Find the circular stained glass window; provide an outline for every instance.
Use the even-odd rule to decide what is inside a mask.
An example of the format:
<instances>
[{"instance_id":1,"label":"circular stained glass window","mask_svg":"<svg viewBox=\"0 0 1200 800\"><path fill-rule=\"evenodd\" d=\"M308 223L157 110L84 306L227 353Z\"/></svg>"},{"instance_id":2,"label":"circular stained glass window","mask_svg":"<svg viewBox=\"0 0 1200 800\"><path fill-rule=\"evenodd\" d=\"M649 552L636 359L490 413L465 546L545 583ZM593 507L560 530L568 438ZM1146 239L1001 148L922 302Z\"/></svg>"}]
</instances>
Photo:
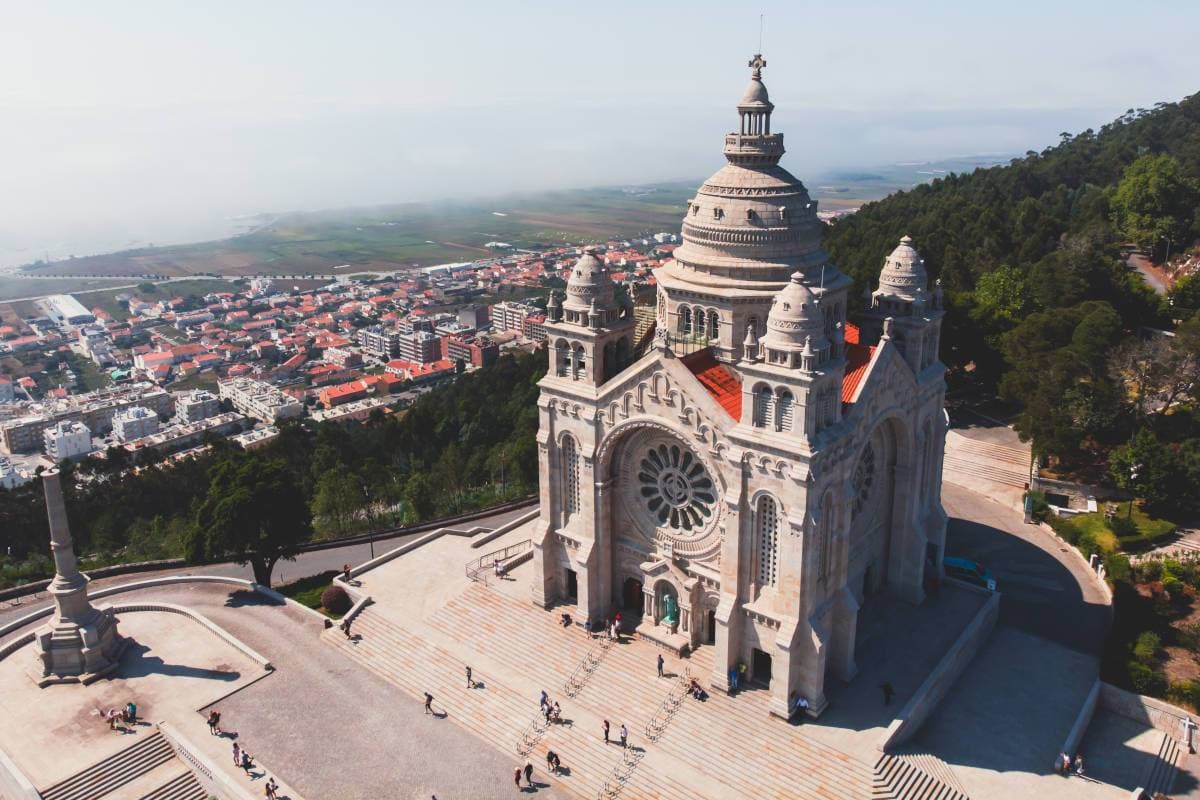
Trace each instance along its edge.
<instances>
[{"instance_id":1,"label":"circular stained glass window","mask_svg":"<svg viewBox=\"0 0 1200 800\"><path fill-rule=\"evenodd\" d=\"M852 507L852 517L856 517L865 506L870 497L876 475L876 467L875 452L873 447L869 442L855 467L853 478L853 485L854 495Z\"/></svg>"},{"instance_id":2,"label":"circular stained glass window","mask_svg":"<svg viewBox=\"0 0 1200 800\"><path fill-rule=\"evenodd\" d=\"M716 497L715 487L704 466L690 451L677 445L659 444L648 451L639 464L638 479L640 496L658 525L686 531L700 529L713 514Z\"/></svg>"}]
</instances>

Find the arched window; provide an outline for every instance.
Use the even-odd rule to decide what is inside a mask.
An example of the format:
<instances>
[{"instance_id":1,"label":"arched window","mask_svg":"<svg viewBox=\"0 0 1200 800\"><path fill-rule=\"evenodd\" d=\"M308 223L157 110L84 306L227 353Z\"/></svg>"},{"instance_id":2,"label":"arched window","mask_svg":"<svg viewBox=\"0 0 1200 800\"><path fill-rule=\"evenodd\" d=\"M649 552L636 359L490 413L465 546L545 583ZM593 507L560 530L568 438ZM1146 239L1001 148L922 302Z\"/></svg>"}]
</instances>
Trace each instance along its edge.
<instances>
[{"instance_id":1,"label":"arched window","mask_svg":"<svg viewBox=\"0 0 1200 800\"><path fill-rule=\"evenodd\" d=\"M582 346L577 346L573 352L574 357L573 372L573 379L578 380L585 376L586 369L586 360L584 351Z\"/></svg>"},{"instance_id":2,"label":"arched window","mask_svg":"<svg viewBox=\"0 0 1200 800\"><path fill-rule=\"evenodd\" d=\"M708 338L713 339L717 338L719 333L719 318L716 310L710 310L708 317Z\"/></svg>"},{"instance_id":3,"label":"arched window","mask_svg":"<svg viewBox=\"0 0 1200 800\"><path fill-rule=\"evenodd\" d=\"M688 307L680 307L678 313L678 318L679 332L685 336L690 335L692 326L692 310Z\"/></svg>"},{"instance_id":4,"label":"arched window","mask_svg":"<svg viewBox=\"0 0 1200 800\"><path fill-rule=\"evenodd\" d=\"M770 387L762 386L755 390L754 399L754 425L758 427L769 427L773 417L772 413L773 397Z\"/></svg>"},{"instance_id":5,"label":"arched window","mask_svg":"<svg viewBox=\"0 0 1200 800\"><path fill-rule=\"evenodd\" d=\"M556 356L556 375L562 377L566 377L570 371L571 353L570 345L565 340L561 339L556 342L555 348Z\"/></svg>"},{"instance_id":6,"label":"arched window","mask_svg":"<svg viewBox=\"0 0 1200 800\"><path fill-rule=\"evenodd\" d=\"M565 512L568 517L579 511L580 504L579 481L579 462L578 451L573 437L565 436L562 441L561 452L562 485L563 493L563 505Z\"/></svg>"},{"instance_id":7,"label":"arched window","mask_svg":"<svg viewBox=\"0 0 1200 800\"><path fill-rule=\"evenodd\" d=\"M783 391L778 395L777 402L776 424L777 430L785 432L792 430L793 420L793 395L788 391Z\"/></svg>"},{"instance_id":8,"label":"arched window","mask_svg":"<svg viewBox=\"0 0 1200 800\"><path fill-rule=\"evenodd\" d=\"M832 560L832 541L833 519L832 497L830 493L826 493L820 507L820 518L817 539L818 557L817 555L819 581L823 583L828 577L831 570Z\"/></svg>"},{"instance_id":9,"label":"arched window","mask_svg":"<svg viewBox=\"0 0 1200 800\"><path fill-rule=\"evenodd\" d=\"M777 508L774 499L768 496L763 496L758 500L755 520L758 568L758 582L760 586L774 586L777 578L777 552L779 523Z\"/></svg>"}]
</instances>

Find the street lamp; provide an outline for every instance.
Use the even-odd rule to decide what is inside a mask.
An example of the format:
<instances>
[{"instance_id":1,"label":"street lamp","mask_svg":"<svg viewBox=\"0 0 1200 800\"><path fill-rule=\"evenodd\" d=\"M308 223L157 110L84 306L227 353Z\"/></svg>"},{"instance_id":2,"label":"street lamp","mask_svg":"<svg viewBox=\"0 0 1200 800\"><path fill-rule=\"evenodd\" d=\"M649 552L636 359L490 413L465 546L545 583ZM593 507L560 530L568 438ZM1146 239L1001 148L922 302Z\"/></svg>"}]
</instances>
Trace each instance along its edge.
<instances>
[{"instance_id":1,"label":"street lamp","mask_svg":"<svg viewBox=\"0 0 1200 800\"><path fill-rule=\"evenodd\" d=\"M1139 465L1135 463L1130 465L1130 482L1129 484L1131 491L1135 491L1133 487L1138 475ZM1134 496L1129 499L1127 519L1131 519L1132 513L1132 509L1134 502Z\"/></svg>"}]
</instances>

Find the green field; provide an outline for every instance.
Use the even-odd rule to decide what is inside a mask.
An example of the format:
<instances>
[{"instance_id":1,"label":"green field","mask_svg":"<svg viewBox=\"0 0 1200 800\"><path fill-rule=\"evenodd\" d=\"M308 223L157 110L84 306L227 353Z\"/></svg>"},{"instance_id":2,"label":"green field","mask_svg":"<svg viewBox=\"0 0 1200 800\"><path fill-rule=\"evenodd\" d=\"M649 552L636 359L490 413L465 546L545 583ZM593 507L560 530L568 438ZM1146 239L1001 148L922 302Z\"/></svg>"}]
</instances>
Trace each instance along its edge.
<instances>
[{"instance_id":1,"label":"green field","mask_svg":"<svg viewBox=\"0 0 1200 800\"><path fill-rule=\"evenodd\" d=\"M126 288L91 292L77 298L89 308L103 308L116 320L123 320L129 317L127 301L116 298L134 296L149 302L194 294L201 295L221 291L233 291L236 287L228 281L217 279L191 279L153 284L153 291L145 291L138 287L146 282L140 282Z\"/></svg>"},{"instance_id":2,"label":"green field","mask_svg":"<svg viewBox=\"0 0 1200 800\"><path fill-rule=\"evenodd\" d=\"M73 294L81 291L100 289L129 284L129 279L94 278L64 278L58 279L36 278L21 278L5 275L0 277L0 301L9 301L17 298L38 297L53 294Z\"/></svg>"}]
</instances>

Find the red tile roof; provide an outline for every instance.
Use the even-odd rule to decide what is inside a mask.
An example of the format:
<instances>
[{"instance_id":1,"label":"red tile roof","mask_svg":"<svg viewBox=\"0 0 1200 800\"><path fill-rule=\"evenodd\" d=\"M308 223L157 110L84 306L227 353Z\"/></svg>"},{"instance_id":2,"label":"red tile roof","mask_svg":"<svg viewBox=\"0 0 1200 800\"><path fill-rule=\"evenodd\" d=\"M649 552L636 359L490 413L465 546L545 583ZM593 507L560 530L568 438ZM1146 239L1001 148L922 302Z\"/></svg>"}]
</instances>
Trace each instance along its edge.
<instances>
[{"instance_id":1,"label":"red tile roof","mask_svg":"<svg viewBox=\"0 0 1200 800\"><path fill-rule=\"evenodd\" d=\"M842 387L842 401L844 405L850 405L866 373L876 348L861 344L861 333L859 327L852 323L846 323L844 330L846 364Z\"/></svg>"},{"instance_id":2,"label":"red tile roof","mask_svg":"<svg viewBox=\"0 0 1200 800\"><path fill-rule=\"evenodd\" d=\"M711 350L705 349L684 357L680 360L692 373L718 404L736 421L740 421L742 410L741 385L739 377L725 365L717 361Z\"/></svg>"}]
</instances>

